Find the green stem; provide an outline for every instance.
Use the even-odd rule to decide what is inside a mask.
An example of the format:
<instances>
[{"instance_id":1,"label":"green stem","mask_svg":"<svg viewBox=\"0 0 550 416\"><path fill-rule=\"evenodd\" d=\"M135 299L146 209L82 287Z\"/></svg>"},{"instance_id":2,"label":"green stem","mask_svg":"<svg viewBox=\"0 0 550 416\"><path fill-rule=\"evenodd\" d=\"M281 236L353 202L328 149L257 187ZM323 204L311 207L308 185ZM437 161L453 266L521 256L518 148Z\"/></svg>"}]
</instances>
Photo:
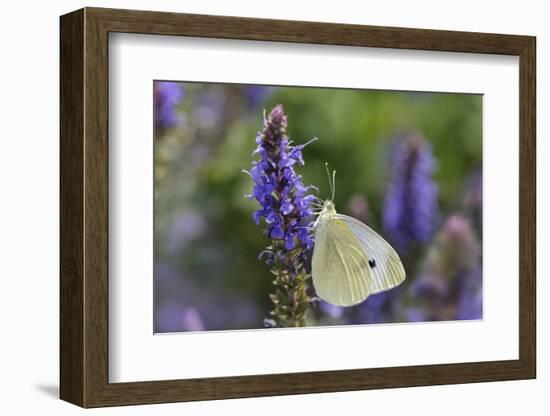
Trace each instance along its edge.
<instances>
[{"instance_id":1,"label":"green stem","mask_svg":"<svg viewBox=\"0 0 550 416\"><path fill-rule=\"evenodd\" d=\"M273 304L273 308L270 314L278 327L303 327L306 323L306 315L310 302L309 296L307 294L309 276L305 271L303 267L298 268L301 271L294 276L292 274L292 265L286 265L279 259L271 271L275 276L273 283L276 290L270 296ZM293 252L288 254L292 256Z\"/></svg>"}]
</instances>

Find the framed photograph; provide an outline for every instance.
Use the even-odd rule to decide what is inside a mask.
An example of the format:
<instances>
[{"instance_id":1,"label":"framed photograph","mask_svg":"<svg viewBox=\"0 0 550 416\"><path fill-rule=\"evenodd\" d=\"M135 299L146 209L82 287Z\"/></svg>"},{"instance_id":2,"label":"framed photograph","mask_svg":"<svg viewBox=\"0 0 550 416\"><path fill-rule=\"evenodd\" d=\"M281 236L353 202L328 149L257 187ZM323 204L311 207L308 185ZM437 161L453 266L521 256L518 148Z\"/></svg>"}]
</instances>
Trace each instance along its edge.
<instances>
[{"instance_id":1,"label":"framed photograph","mask_svg":"<svg viewBox=\"0 0 550 416\"><path fill-rule=\"evenodd\" d=\"M535 288L535 159L535 37L90 8L61 16L61 145L60 398L83 407L93 407L524 379L536 377Z\"/></svg>"}]
</instances>

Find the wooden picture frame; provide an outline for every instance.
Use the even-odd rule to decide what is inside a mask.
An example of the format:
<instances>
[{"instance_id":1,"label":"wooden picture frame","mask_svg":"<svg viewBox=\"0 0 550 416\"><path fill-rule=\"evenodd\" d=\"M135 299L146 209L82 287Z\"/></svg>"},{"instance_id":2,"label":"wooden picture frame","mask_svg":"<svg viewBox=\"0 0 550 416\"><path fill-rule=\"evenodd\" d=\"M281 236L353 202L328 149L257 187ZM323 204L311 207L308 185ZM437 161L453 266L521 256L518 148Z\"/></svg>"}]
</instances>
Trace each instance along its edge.
<instances>
[{"instance_id":1,"label":"wooden picture frame","mask_svg":"<svg viewBox=\"0 0 550 416\"><path fill-rule=\"evenodd\" d=\"M60 132L61 136L60 301L60 395L62 399L83 407L92 407L327 392L536 378L536 298L535 293L536 237L535 62L536 42L534 37L524 36L336 24L92 8L86 8L62 16L60 21L61 107ZM108 36L110 32L286 42L508 55L518 56L520 69L520 144L520 184L519 353L519 360L514 360L280 374L122 383L109 383L108 374L108 182Z\"/></svg>"}]
</instances>

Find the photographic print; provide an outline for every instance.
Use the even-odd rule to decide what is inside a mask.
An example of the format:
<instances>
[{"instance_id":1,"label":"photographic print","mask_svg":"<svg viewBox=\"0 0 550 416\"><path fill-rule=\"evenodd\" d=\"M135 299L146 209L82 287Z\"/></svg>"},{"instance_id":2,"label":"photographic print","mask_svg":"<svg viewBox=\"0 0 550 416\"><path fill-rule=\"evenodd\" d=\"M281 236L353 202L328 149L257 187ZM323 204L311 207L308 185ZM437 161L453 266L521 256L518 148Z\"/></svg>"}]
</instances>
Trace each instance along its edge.
<instances>
[{"instance_id":1,"label":"photographic print","mask_svg":"<svg viewBox=\"0 0 550 416\"><path fill-rule=\"evenodd\" d=\"M482 319L482 95L474 94L187 82L160 80L154 82L154 320L156 333L372 324L391 324Z\"/></svg>"}]
</instances>

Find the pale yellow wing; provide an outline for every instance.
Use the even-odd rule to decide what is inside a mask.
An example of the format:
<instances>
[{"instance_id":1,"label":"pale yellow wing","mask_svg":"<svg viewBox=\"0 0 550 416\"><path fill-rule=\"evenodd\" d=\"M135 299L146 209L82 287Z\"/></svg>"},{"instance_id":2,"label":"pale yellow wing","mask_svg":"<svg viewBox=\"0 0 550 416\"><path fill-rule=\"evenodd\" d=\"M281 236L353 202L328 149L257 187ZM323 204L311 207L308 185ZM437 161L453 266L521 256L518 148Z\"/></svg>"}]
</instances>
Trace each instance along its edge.
<instances>
[{"instance_id":1,"label":"pale yellow wing","mask_svg":"<svg viewBox=\"0 0 550 416\"><path fill-rule=\"evenodd\" d=\"M368 259L357 238L353 234L351 230L342 220L332 219L326 222L319 223L315 229L315 242L312 263L312 273L313 285L318 296L329 303L340 306L351 306L359 303L366 299L371 292L370 285L371 275L369 269Z\"/></svg>"},{"instance_id":2,"label":"pale yellow wing","mask_svg":"<svg viewBox=\"0 0 550 416\"><path fill-rule=\"evenodd\" d=\"M370 270L372 277L369 288L371 294L387 290L399 285L405 280L406 274L402 263L396 251L379 235L369 227L355 218L340 214L336 214L335 218L347 225L353 234L359 241L370 262Z\"/></svg>"},{"instance_id":3,"label":"pale yellow wing","mask_svg":"<svg viewBox=\"0 0 550 416\"><path fill-rule=\"evenodd\" d=\"M313 284L317 294L320 298L332 304L340 306L351 306L362 302L371 294L390 289L401 283L405 277L404 268L395 250L380 236L364 224L354 218L338 214L334 214L328 221L320 222L315 229L315 243L312 262L312 274Z\"/></svg>"}]
</instances>

